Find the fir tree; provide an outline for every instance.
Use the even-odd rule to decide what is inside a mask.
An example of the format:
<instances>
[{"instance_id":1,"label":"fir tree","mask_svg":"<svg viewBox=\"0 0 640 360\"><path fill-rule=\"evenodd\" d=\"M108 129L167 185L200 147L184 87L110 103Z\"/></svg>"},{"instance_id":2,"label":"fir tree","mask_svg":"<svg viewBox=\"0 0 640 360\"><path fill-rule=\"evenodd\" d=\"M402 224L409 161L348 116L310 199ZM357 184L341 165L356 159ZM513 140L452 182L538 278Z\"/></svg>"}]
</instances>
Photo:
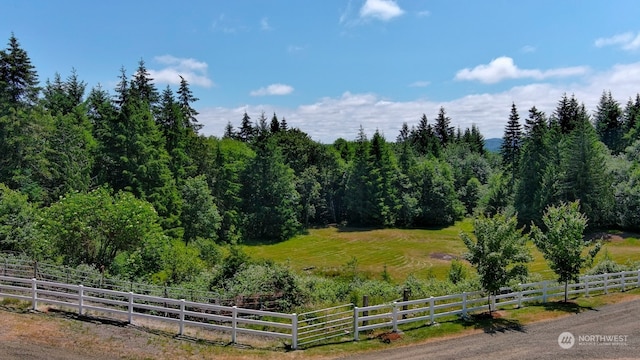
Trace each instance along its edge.
<instances>
[{"instance_id":1,"label":"fir tree","mask_svg":"<svg viewBox=\"0 0 640 360\"><path fill-rule=\"evenodd\" d=\"M450 142L454 140L454 128L450 125L451 119L446 116L446 112L444 107L440 107L438 115L435 120L436 122L434 126L434 132L436 136L440 141L440 146L445 147Z\"/></svg>"},{"instance_id":2,"label":"fir tree","mask_svg":"<svg viewBox=\"0 0 640 360\"><path fill-rule=\"evenodd\" d=\"M22 49L16 37L12 33L9 40L7 48L0 52L0 105L5 104L16 107L32 105L36 103L38 95L40 90L38 86L38 76L34 66L32 65L31 60L26 51ZM0 106L1 111L3 106Z\"/></svg>"},{"instance_id":3,"label":"fir tree","mask_svg":"<svg viewBox=\"0 0 640 360\"><path fill-rule=\"evenodd\" d=\"M623 126L622 111L618 102L613 99L610 91L608 92L603 92L594 115L596 131L600 140L615 154L617 154L624 150L623 145L623 139L622 139L624 132Z\"/></svg>"},{"instance_id":4,"label":"fir tree","mask_svg":"<svg viewBox=\"0 0 640 360\"><path fill-rule=\"evenodd\" d=\"M521 126L519 122L519 117L515 103L512 103L511 111L508 122L505 128L503 139L500 151L502 158L502 163L506 170L511 176L511 185L514 184L519 165L520 154L522 138L522 133Z\"/></svg>"}]
</instances>

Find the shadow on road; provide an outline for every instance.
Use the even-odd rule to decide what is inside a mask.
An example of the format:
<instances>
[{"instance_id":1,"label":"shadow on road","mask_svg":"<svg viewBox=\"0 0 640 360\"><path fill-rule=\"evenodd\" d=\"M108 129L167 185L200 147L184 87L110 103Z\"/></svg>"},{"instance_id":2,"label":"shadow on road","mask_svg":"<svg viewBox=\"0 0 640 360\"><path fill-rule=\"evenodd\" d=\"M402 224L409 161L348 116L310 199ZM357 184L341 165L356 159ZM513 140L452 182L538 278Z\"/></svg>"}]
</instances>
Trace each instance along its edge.
<instances>
[{"instance_id":1,"label":"shadow on road","mask_svg":"<svg viewBox=\"0 0 640 360\"><path fill-rule=\"evenodd\" d=\"M490 313L484 312L486 313L477 314L473 315L465 321L474 323L474 328L481 329L486 333L491 334L500 333L504 333L509 331L526 332L523 326L518 320L514 320L502 318L500 312L494 312Z\"/></svg>"}]
</instances>

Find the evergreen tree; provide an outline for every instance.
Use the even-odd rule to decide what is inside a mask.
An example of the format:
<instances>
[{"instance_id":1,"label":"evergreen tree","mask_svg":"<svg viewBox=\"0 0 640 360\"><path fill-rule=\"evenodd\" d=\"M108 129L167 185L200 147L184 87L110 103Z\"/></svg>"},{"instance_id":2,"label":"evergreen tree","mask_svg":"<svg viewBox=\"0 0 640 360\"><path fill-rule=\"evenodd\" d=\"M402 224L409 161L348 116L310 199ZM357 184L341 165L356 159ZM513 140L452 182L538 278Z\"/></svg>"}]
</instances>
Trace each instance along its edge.
<instances>
[{"instance_id":1,"label":"evergreen tree","mask_svg":"<svg viewBox=\"0 0 640 360\"><path fill-rule=\"evenodd\" d=\"M377 130L372 138L369 150L369 179L372 183L372 188L373 192L369 195L373 197L374 205L374 212L370 214L370 219L375 225L384 226L394 226L397 220L397 213L400 206L397 191L397 179L396 175L398 171L393 154L390 150L383 136Z\"/></svg>"},{"instance_id":2,"label":"evergreen tree","mask_svg":"<svg viewBox=\"0 0 640 360\"><path fill-rule=\"evenodd\" d=\"M138 63L138 68L131 81L130 87L131 89L131 95L143 102L147 103L152 110L155 106L159 99L159 95L148 70L147 69L144 60L141 59Z\"/></svg>"},{"instance_id":3,"label":"evergreen tree","mask_svg":"<svg viewBox=\"0 0 640 360\"><path fill-rule=\"evenodd\" d=\"M241 125L238 134L238 139L243 142L248 142L252 141L256 131L253 126L251 119L248 114L244 112L242 119Z\"/></svg>"},{"instance_id":4,"label":"evergreen tree","mask_svg":"<svg viewBox=\"0 0 640 360\"><path fill-rule=\"evenodd\" d=\"M436 136L440 141L440 145L443 147L446 147L448 143L452 142L454 139L454 128L450 125L451 119L446 116L446 112L444 107L440 107L438 115L435 120L436 122L434 126L434 132Z\"/></svg>"},{"instance_id":5,"label":"evergreen tree","mask_svg":"<svg viewBox=\"0 0 640 360\"><path fill-rule=\"evenodd\" d=\"M603 92L595 113L595 126L599 139L615 154L620 153L624 148L623 139L624 131L623 126L622 111L618 102L613 99L610 91L608 92Z\"/></svg>"},{"instance_id":6,"label":"evergreen tree","mask_svg":"<svg viewBox=\"0 0 640 360\"><path fill-rule=\"evenodd\" d=\"M519 121L519 115L515 103L512 103L511 111L508 122L505 128L500 152L502 156L502 163L505 168L505 171L511 175L511 179L510 183L513 187L516 177L519 167L520 153L522 145L522 130Z\"/></svg>"},{"instance_id":7,"label":"evergreen tree","mask_svg":"<svg viewBox=\"0 0 640 360\"><path fill-rule=\"evenodd\" d=\"M193 94L186 79L180 76L180 85L178 91L178 103L182 112L186 127L196 133L202 128L202 125L198 123L198 121L196 117L199 113L192 107L192 104L199 100Z\"/></svg>"},{"instance_id":8,"label":"evergreen tree","mask_svg":"<svg viewBox=\"0 0 640 360\"><path fill-rule=\"evenodd\" d=\"M640 137L640 94L636 94L635 100L629 99L625 107L623 114L623 121L624 141L625 145L630 145L636 140Z\"/></svg>"},{"instance_id":9,"label":"evergreen tree","mask_svg":"<svg viewBox=\"0 0 640 360\"><path fill-rule=\"evenodd\" d=\"M582 211L594 226L609 225L613 204L612 181L607 172L607 152L605 147L597 138L596 132L587 115L576 124L574 129L569 135L562 153L563 177L562 188L565 201L571 201L580 200Z\"/></svg>"},{"instance_id":10,"label":"evergreen tree","mask_svg":"<svg viewBox=\"0 0 640 360\"><path fill-rule=\"evenodd\" d=\"M284 116L283 117L280 124L280 130L285 132L290 129L289 128L288 124Z\"/></svg>"},{"instance_id":11,"label":"evergreen tree","mask_svg":"<svg viewBox=\"0 0 640 360\"><path fill-rule=\"evenodd\" d=\"M581 108L577 100L574 95L569 99L565 92L559 102L553 115L553 121L558 123L562 134L567 134L571 132L584 114L581 114Z\"/></svg>"},{"instance_id":12,"label":"evergreen tree","mask_svg":"<svg viewBox=\"0 0 640 360\"><path fill-rule=\"evenodd\" d=\"M273 140L267 139L264 141L256 143L256 157L250 161L242 177L242 208L245 216L243 230L244 237L251 240L268 241L279 241L287 239L297 233L300 229L298 218L299 195L295 187L295 178L293 170L285 164L282 155Z\"/></svg>"},{"instance_id":13,"label":"evergreen tree","mask_svg":"<svg viewBox=\"0 0 640 360\"><path fill-rule=\"evenodd\" d=\"M50 148L49 139L54 127L53 117L38 107L27 108L22 105L17 108L11 107L8 114L0 117L0 182L4 183L12 189L28 194L30 200L36 202L48 201L50 195L46 188L46 183L51 177L51 165L47 156Z\"/></svg>"},{"instance_id":14,"label":"evergreen tree","mask_svg":"<svg viewBox=\"0 0 640 360\"><path fill-rule=\"evenodd\" d=\"M9 107L16 107L27 106L35 104L40 90L38 86L38 76L34 66L32 65L31 60L26 51L22 47L12 32L6 50L0 51L0 111L0 115L6 114Z\"/></svg>"},{"instance_id":15,"label":"evergreen tree","mask_svg":"<svg viewBox=\"0 0 640 360\"><path fill-rule=\"evenodd\" d=\"M270 127L270 132L273 134L278 133L280 130L280 123L275 113L274 114L271 120Z\"/></svg>"},{"instance_id":16,"label":"evergreen tree","mask_svg":"<svg viewBox=\"0 0 640 360\"><path fill-rule=\"evenodd\" d=\"M185 127L185 123L182 112L179 105L176 101L168 85L161 95L159 104L156 111L156 120L163 134L165 141L165 147L167 152L170 156L170 167L176 181L180 186L182 181L194 172L193 161L189 155L188 150L189 144L193 144L190 138L192 135L191 131Z\"/></svg>"},{"instance_id":17,"label":"evergreen tree","mask_svg":"<svg viewBox=\"0 0 640 360\"><path fill-rule=\"evenodd\" d=\"M410 138L416 150L417 154L422 155L428 155L430 154L437 157L439 155L441 146L439 138L435 135L434 129L428 122L427 116L423 114L417 127L410 132Z\"/></svg>"},{"instance_id":18,"label":"evergreen tree","mask_svg":"<svg viewBox=\"0 0 640 360\"><path fill-rule=\"evenodd\" d=\"M525 135L522 144L520 163L518 174L519 181L517 184L515 195L515 207L518 213L518 217L521 224L537 223L541 220L542 214L547 205L542 194L543 176L548 165L548 155L549 151L548 136L548 130L545 113L541 112L534 106L529 111L529 116L526 120L525 127Z\"/></svg>"},{"instance_id":19,"label":"evergreen tree","mask_svg":"<svg viewBox=\"0 0 640 360\"><path fill-rule=\"evenodd\" d=\"M231 139L235 139L237 136L237 135L233 126L229 120L227 124L225 127L223 138Z\"/></svg>"}]
</instances>

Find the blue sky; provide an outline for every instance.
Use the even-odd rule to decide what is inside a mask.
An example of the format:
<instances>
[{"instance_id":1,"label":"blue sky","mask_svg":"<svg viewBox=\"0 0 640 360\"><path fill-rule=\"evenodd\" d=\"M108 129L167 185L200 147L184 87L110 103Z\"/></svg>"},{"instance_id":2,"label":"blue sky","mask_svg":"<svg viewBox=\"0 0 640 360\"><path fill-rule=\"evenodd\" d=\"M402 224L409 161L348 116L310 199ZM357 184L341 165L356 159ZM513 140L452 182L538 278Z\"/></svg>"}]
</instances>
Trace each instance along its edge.
<instances>
[{"instance_id":1,"label":"blue sky","mask_svg":"<svg viewBox=\"0 0 640 360\"><path fill-rule=\"evenodd\" d=\"M66 78L73 67L90 88L98 84L112 92L122 65L132 75L140 58L145 61L159 90L170 84L174 89L180 73L190 82L194 94L200 99L196 104L204 134L220 136L229 120L237 128L245 110L255 121L263 111L270 120L274 112L318 141L329 143L338 138L355 139L361 125L369 136L377 129L393 142L404 122L415 126L423 113L433 122L440 106L444 106L454 126L464 129L475 123L486 138L502 136L512 101L516 104L523 120L532 105L550 114L563 93L573 94L592 111L603 90L608 90L623 104L640 90L640 7L636 1L565 0L561 1L343 0L125 1L35 1L0 0L0 36L7 41L12 31L33 60L42 82L58 73Z\"/></svg>"}]
</instances>

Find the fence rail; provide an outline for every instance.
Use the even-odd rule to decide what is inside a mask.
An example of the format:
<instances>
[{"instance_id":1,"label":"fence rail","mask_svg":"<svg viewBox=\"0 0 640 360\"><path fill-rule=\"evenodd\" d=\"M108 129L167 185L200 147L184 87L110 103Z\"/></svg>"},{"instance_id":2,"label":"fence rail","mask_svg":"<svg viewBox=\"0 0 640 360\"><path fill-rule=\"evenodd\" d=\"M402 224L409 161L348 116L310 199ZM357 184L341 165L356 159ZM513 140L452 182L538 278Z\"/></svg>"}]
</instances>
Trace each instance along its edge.
<instances>
[{"instance_id":1,"label":"fence rail","mask_svg":"<svg viewBox=\"0 0 640 360\"><path fill-rule=\"evenodd\" d=\"M178 324L179 329L178 334L183 336L186 325L231 333L231 342L237 343L237 334L246 334L285 339L289 341L292 348L297 349L297 315L276 312L248 309L188 301L184 299L173 299L133 293L40 280L5 276L0 276L0 297L17 299L31 302L32 309L36 310L39 304L48 304L73 309L83 316L88 311L126 316L129 323L139 318L151 319L157 321Z\"/></svg>"},{"instance_id":2,"label":"fence rail","mask_svg":"<svg viewBox=\"0 0 640 360\"><path fill-rule=\"evenodd\" d=\"M12 276L0 276L0 298L12 298L30 302L33 309L37 309L39 304L49 304L73 309L82 315L89 311L124 316L130 324L136 319L151 319L178 325L178 334L183 335L186 326L202 328L230 333L232 342L236 344L238 334L256 335L287 340L292 349L324 343L329 340L338 341L359 340L360 332L386 328L398 332L400 325L412 323L435 324L437 319L468 317L471 313L513 306L519 307L528 302L546 302L550 299L564 296L564 285L549 281L521 284L513 288L502 288L499 294L488 296L480 291L462 293L362 307L350 304L298 314L290 314L176 299L94 287ZM568 294L589 296L640 287L640 270L606 274L582 276L577 283L568 284Z\"/></svg>"},{"instance_id":3,"label":"fence rail","mask_svg":"<svg viewBox=\"0 0 640 360\"><path fill-rule=\"evenodd\" d=\"M377 305L364 307L354 307L353 313L354 325L354 340L359 340L359 333L365 331L384 328L388 328L397 333L399 325L418 322L423 322L427 324L436 324L436 319L455 316L466 317L472 312L494 310L507 306L514 306L521 307L526 302L540 302L545 303L552 298L564 297L564 285L549 281L536 282L538 283L520 284L515 289L507 288L501 289L500 294L487 297L484 293L480 291L434 297L423 299L404 301L397 301L390 304ZM640 287L640 270L606 274L582 276L578 282L568 284L568 294L589 296L598 293L606 294L610 291L617 290L624 291L633 287Z\"/></svg>"}]
</instances>

